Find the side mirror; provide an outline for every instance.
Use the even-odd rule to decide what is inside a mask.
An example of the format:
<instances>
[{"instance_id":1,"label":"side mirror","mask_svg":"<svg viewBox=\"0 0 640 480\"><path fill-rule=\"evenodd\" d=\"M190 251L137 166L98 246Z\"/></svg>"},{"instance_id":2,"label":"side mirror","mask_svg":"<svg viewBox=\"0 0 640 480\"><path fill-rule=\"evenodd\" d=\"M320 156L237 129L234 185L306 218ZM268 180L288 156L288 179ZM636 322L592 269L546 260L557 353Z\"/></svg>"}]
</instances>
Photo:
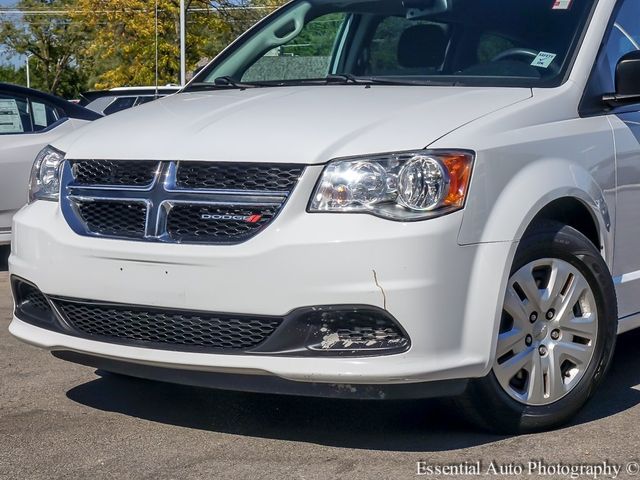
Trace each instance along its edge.
<instances>
[{"instance_id":1,"label":"side mirror","mask_svg":"<svg viewBox=\"0 0 640 480\"><path fill-rule=\"evenodd\" d=\"M638 103L640 103L640 49L629 53L622 57L619 61L616 68L616 92L612 94L607 94L603 97L603 101L610 106L614 107Z\"/></svg>"}]
</instances>

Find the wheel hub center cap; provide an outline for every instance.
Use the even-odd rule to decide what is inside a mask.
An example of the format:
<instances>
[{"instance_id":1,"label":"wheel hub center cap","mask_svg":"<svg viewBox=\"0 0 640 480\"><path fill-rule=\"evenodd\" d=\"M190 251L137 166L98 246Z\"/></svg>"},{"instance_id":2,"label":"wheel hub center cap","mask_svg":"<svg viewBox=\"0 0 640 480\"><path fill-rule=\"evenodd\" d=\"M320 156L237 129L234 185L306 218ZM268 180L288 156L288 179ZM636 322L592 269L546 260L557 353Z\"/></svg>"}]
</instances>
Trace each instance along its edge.
<instances>
[{"instance_id":1,"label":"wheel hub center cap","mask_svg":"<svg viewBox=\"0 0 640 480\"><path fill-rule=\"evenodd\" d=\"M545 338L546 338L548 331L548 326L545 324L539 324L535 326L534 325L533 334L534 338L537 340L541 340Z\"/></svg>"}]
</instances>

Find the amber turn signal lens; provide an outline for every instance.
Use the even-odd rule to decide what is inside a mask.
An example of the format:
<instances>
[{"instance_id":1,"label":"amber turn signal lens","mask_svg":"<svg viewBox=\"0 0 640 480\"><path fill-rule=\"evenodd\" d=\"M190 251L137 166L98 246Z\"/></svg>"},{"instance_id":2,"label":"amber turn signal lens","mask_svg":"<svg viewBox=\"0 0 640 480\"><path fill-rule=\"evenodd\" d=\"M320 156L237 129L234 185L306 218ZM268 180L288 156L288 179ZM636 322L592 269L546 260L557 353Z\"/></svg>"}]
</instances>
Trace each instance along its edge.
<instances>
[{"instance_id":1,"label":"amber turn signal lens","mask_svg":"<svg viewBox=\"0 0 640 480\"><path fill-rule=\"evenodd\" d=\"M449 174L450 179L449 192L442 203L446 206L451 206L461 208L464 204L470 181L473 159L472 155L461 154L457 154L443 157L442 160Z\"/></svg>"}]
</instances>

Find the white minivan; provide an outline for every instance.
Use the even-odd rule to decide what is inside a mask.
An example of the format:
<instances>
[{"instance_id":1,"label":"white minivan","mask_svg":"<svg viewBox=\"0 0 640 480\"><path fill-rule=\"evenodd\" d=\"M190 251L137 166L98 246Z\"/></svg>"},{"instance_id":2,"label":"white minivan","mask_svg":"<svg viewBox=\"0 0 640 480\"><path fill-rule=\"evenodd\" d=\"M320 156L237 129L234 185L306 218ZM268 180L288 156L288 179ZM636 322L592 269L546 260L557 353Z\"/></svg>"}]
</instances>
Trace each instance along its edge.
<instances>
[{"instance_id":1,"label":"white minivan","mask_svg":"<svg viewBox=\"0 0 640 480\"><path fill-rule=\"evenodd\" d=\"M611 364L617 334L640 326L640 0L293 0L242 35L176 95L109 117L54 142L35 158L29 204L15 216L10 270L16 310L9 331L23 341L52 351L56 357L125 375L220 388L288 394L384 399L454 396L478 424L503 432L529 432L565 424L590 398Z\"/></svg>"}]
</instances>

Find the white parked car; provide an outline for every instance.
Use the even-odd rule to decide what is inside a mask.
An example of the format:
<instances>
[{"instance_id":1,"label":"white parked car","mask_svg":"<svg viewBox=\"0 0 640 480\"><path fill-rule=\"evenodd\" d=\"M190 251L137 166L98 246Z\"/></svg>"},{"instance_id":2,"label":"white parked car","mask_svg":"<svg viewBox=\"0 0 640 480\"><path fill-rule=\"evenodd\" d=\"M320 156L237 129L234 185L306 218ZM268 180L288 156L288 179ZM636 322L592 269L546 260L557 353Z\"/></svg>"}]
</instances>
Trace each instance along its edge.
<instances>
[{"instance_id":1,"label":"white parked car","mask_svg":"<svg viewBox=\"0 0 640 480\"><path fill-rule=\"evenodd\" d=\"M35 155L44 147L60 137L101 116L57 97L35 90L0 82L0 245L11 243L11 221L14 214L27 203L29 176Z\"/></svg>"},{"instance_id":2,"label":"white parked car","mask_svg":"<svg viewBox=\"0 0 640 480\"><path fill-rule=\"evenodd\" d=\"M640 326L640 255L637 248L640 213L640 5L637 0L537 0L523 3L498 0L294 0L254 27L220 55L180 93L103 120L56 141L38 155L32 173L31 204L17 214L10 265L16 309L10 332L27 343L51 350L59 358L131 376L249 391L364 398L455 396L480 424L500 431L523 432L555 427L568 421L591 397L610 366L617 334Z\"/></svg>"},{"instance_id":3,"label":"white parked car","mask_svg":"<svg viewBox=\"0 0 640 480\"><path fill-rule=\"evenodd\" d=\"M102 91L92 91L86 92L81 95L80 104L88 109L104 115L109 115L153 101L175 93L179 91L181 87L168 85L158 88L150 86L140 87L120 87Z\"/></svg>"}]
</instances>

